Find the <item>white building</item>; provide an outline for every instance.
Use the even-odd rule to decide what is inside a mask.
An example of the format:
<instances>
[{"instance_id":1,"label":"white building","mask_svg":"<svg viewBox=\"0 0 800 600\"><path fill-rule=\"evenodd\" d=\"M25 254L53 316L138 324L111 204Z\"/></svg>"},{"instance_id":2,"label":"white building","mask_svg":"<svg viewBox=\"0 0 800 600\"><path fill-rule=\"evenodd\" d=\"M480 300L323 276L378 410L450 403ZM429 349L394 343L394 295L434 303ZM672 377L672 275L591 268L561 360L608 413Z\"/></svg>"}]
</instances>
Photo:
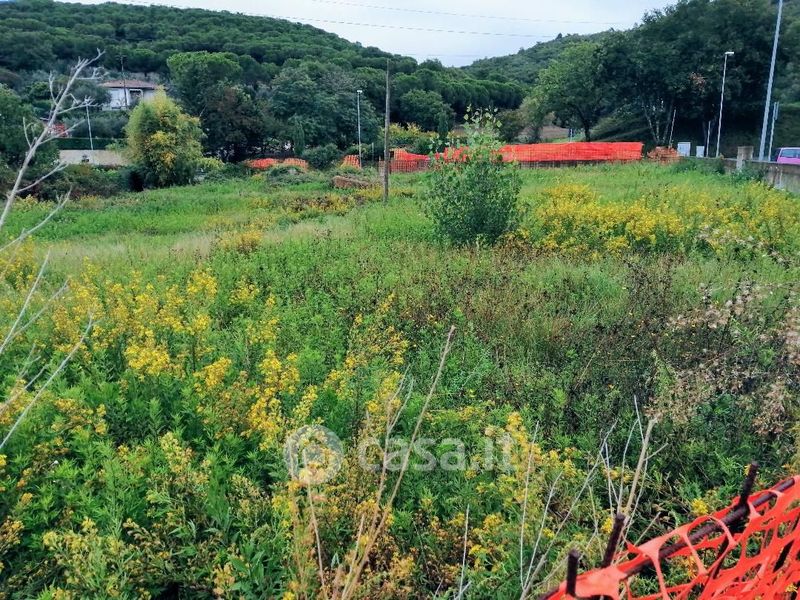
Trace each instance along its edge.
<instances>
[{"instance_id":1,"label":"white building","mask_svg":"<svg viewBox=\"0 0 800 600\"><path fill-rule=\"evenodd\" d=\"M101 107L105 110L117 110L133 108L138 102L151 100L155 95L160 86L143 80L133 79L120 79L105 82L100 85L109 92L110 97L108 102Z\"/></svg>"}]
</instances>

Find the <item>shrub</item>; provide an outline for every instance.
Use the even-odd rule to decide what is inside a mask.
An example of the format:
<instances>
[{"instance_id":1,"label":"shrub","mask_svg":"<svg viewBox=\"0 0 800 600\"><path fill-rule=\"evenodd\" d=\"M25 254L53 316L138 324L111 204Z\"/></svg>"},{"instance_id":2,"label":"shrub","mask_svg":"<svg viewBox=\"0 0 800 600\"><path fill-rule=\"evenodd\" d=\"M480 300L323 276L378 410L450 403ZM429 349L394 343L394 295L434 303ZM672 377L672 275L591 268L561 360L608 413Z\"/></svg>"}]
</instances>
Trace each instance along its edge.
<instances>
[{"instance_id":1,"label":"shrub","mask_svg":"<svg viewBox=\"0 0 800 600\"><path fill-rule=\"evenodd\" d=\"M363 170L357 167L350 164L341 164L335 171L336 175L350 176L355 175L363 175Z\"/></svg>"},{"instance_id":2,"label":"shrub","mask_svg":"<svg viewBox=\"0 0 800 600\"><path fill-rule=\"evenodd\" d=\"M514 226L518 216L517 201L521 186L521 179L516 165L504 163L498 152L498 123L494 113L483 111L467 114L468 147L445 151L445 157L434 160L432 168L426 177L427 204L426 209L434 221L439 234L458 244L477 242L494 243Z\"/></svg>"},{"instance_id":3,"label":"shrub","mask_svg":"<svg viewBox=\"0 0 800 600\"><path fill-rule=\"evenodd\" d=\"M211 171L207 171L205 179L207 181L226 181L232 179L243 179L253 175L254 169L245 163L223 163L220 168Z\"/></svg>"},{"instance_id":4,"label":"shrub","mask_svg":"<svg viewBox=\"0 0 800 600\"><path fill-rule=\"evenodd\" d=\"M164 94L160 92L153 101L140 103L133 111L126 129L126 137L132 160L144 178L146 185L160 187L192 183L203 159L200 141L202 136L199 120L183 113L177 105Z\"/></svg>"},{"instance_id":5,"label":"shrub","mask_svg":"<svg viewBox=\"0 0 800 600\"><path fill-rule=\"evenodd\" d=\"M296 185L309 183L318 181L319 179L317 175L305 171L300 167L290 164L279 164L267 171L264 177L270 186L291 185Z\"/></svg>"},{"instance_id":6,"label":"shrub","mask_svg":"<svg viewBox=\"0 0 800 600\"><path fill-rule=\"evenodd\" d=\"M88 164L70 165L48 184L42 196L51 199L70 191L73 198L78 198L89 196L110 197L129 191L127 172L99 168Z\"/></svg>"},{"instance_id":7,"label":"shrub","mask_svg":"<svg viewBox=\"0 0 800 600\"><path fill-rule=\"evenodd\" d=\"M303 158L314 168L320 170L325 170L329 168L336 162L340 160L342 155L338 149L334 144L326 144L328 145L307 149L303 154Z\"/></svg>"}]
</instances>

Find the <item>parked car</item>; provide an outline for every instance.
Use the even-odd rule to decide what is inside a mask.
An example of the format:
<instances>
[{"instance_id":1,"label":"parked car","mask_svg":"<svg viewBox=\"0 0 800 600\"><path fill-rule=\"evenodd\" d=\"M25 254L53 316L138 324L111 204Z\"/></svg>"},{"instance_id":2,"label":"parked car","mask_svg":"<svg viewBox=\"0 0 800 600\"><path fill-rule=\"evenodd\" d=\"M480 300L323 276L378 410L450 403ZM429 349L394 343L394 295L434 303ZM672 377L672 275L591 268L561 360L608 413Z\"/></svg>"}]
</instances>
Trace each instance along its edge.
<instances>
[{"instance_id":1,"label":"parked car","mask_svg":"<svg viewBox=\"0 0 800 600\"><path fill-rule=\"evenodd\" d=\"M778 154L777 163L782 164L791 164L800 165L800 148L781 148Z\"/></svg>"}]
</instances>

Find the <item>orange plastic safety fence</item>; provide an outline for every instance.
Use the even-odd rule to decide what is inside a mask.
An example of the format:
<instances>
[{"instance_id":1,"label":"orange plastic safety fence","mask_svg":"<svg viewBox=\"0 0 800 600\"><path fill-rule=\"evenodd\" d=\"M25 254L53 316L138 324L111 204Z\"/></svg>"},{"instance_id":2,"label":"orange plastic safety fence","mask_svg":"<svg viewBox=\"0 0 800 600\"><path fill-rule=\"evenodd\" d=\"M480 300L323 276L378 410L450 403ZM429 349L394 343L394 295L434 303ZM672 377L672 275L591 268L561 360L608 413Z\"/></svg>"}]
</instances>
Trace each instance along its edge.
<instances>
[{"instance_id":1,"label":"orange plastic safety fence","mask_svg":"<svg viewBox=\"0 0 800 600\"><path fill-rule=\"evenodd\" d=\"M530 162L604 162L633 161L642 159L643 144L638 142L573 142L575 143L549 144L507 145L499 150L505 161Z\"/></svg>"},{"instance_id":2,"label":"orange plastic safety fence","mask_svg":"<svg viewBox=\"0 0 800 600\"><path fill-rule=\"evenodd\" d=\"M292 158L288 158L283 160L281 164L287 166L293 166L305 170L309 169L309 163L302 159Z\"/></svg>"},{"instance_id":3,"label":"orange plastic safety fence","mask_svg":"<svg viewBox=\"0 0 800 600\"><path fill-rule=\"evenodd\" d=\"M343 158L342 166L360 169L361 166L358 155L348 155Z\"/></svg>"},{"instance_id":4,"label":"orange plastic safety fence","mask_svg":"<svg viewBox=\"0 0 800 600\"><path fill-rule=\"evenodd\" d=\"M507 145L499 149L499 154L505 162L516 162L529 165L551 163L624 162L642 160L643 144L638 142L616 142L612 143L592 142L576 142L578 143L548 144ZM430 156L414 154L402 149L393 151L393 159L390 164L391 171L397 173L406 173L426 170L430 165ZM453 148L434 156L449 162L461 160L464 150L460 148Z\"/></svg>"},{"instance_id":5,"label":"orange plastic safety fence","mask_svg":"<svg viewBox=\"0 0 800 600\"><path fill-rule=\"evenodd\" d=\"M280 163L275 159L265 158L267 159L257 159L244 162L248 166L253 169L260 170L267 170Z\"/></svg>"},{"instance_id":6,"label":"orange plastic safety fence","mask_svg":"<svg viewBox=\"0 0 800 600\"><path fill-rule=\"evenodd\" d=\"M607 597L615 600L621 597L639 600L662 600L724 598L770 599L795 597L800 576L800 475L775 488L751 496L748 501L749 519L743 520L738 532L734 525L727 526L724 521L737 508L738 500L727 509L710 516L700 518L664 536L652 540L638 547L632 546L619 558L625 560L614 566L585 573L577 578L574 597L567 593L567 582L562 583L557 592L548 597L554 599ZM666 557L662 557L664 549L682 541L682 548ZM708 535L697 534L714 523L717 529Z\"/></svg>"},{"instance_id":7,"label":"orange plastic safety fence","mask_svg":"<svg viewBox=\"0 0 800 600\"><path fill-rule=\"evenodd\" d=\"M288 158L281 161L281 160L269 158L265 158L261 159L257 159L246 161L245 164L252 169L261 170L268 170L275 166L280 165L294 166L306 170L309 166L306 160L292 158Z\"/></svg>"}]
</instances>

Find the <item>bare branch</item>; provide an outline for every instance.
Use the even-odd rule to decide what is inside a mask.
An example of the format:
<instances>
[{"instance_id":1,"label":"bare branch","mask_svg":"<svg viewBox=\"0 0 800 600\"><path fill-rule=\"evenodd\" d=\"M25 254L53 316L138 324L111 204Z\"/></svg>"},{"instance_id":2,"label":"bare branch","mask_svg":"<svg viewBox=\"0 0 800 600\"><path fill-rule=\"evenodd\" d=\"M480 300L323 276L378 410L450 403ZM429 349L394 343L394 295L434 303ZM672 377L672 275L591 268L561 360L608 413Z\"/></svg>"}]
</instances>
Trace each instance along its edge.
<instances>
[{"instance_id":1,"label":"bare branch","mask_svg":"<svg viewBox=\"0 0 800 600\"><path fill-rule=\"evenodd\" d=\"M94 323L93 319L90 318L89 322L79 341L73 347L69 353L52 373L19 415L10 429L0 444L0 451L4 448L18 427L24 420L31 409L54 380L62 372L78 350L82 346L90 331Z\"/></svg>"}]
</instances>

